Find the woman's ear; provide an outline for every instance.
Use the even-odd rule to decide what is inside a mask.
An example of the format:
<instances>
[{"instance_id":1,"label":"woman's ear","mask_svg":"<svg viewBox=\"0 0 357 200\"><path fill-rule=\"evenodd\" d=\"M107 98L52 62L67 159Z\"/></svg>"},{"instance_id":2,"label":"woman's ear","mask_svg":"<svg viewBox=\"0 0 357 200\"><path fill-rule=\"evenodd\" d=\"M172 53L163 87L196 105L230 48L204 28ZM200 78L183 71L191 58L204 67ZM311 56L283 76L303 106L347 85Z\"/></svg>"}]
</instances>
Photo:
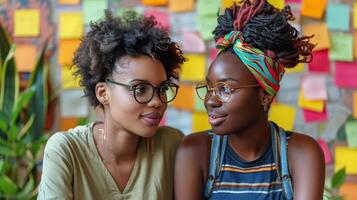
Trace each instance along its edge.
<instances>
[{"instance_id":1,"label":"woman's ear","mask_svg":"<svg viewBox=\"0 0 357 200\"><path fill-rule=\"evenodd\" d=\"M274 99L274 96L273 96L269 94L263 89L262 88L260 92L261 102L262 107L263 105L264 111L269 111L267 110L271 107L270 106Z\"/></svg>"},{"instance_id":2,"label":"woman's ear","mask_svg":"<svg viewBox=\"0 0 357 200\"><path fill-rule=\"evenodd\" d=\"M104 82L98 82L96 85L95 89L96 97L101 104L104 105L108 104L109 102L108 92L107 89L108 91L107 84Z\"/></svg>"}]
</instances>

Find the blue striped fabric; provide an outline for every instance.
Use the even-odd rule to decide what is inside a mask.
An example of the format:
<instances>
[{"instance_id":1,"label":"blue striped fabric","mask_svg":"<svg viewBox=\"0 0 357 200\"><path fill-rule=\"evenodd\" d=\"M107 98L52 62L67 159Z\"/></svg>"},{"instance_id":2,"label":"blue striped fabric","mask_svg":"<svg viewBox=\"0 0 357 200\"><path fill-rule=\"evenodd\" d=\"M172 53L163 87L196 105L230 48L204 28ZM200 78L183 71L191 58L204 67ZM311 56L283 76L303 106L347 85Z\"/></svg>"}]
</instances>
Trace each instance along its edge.
<instances>
[{"instance_id":1,"label":"blue striped fabric","mask_svg":"<svg viewBox=\"0 0 357 200\"><path fill-rule=\"evenodd\" d=\"M220 174L215 184L210 200L231 200L235 199L244 200L278 200L285 199L282 184L278 182L278 174L277 174L275 161L273 157L273 151L271 143L265 152L261 157L254 161L248 162L242 160L228 144L227 147Z\"/></svg>"}]
</instances>

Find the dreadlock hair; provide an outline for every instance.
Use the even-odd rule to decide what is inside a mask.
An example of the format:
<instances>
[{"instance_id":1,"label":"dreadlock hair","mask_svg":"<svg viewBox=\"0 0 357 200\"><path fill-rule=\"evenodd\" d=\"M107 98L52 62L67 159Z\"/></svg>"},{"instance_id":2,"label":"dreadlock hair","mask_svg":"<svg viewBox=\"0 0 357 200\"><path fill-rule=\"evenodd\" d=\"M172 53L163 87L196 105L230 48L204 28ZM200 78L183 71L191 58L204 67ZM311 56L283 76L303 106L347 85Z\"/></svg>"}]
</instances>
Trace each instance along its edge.
<instances>
[{"instance_id":1,"label":"dreadlock hair","mask_svg":"<svg viewBox=\"0 0 357 200\"><path fill-rule=\"evenodd\" d=\"M127 11L120 17L114 17L110 11L106 10L104 19L90 24L90 30L82 40L80 46L74 54L73 63L77 68L75 75L79 77L80 86L83 86L85 95L89 100L92 106L95 107L100 104L95 95L95 87L98 82L104 82L107 77L111 75L115 69L115 62L125 56L135 57L142 55L146 55L159 60L163 65L168 79L173 78L178 78L178 70L185 60L182 52L177 43L171 40L167 31L163 28L159 27L153 16L147 18L132 11Z\"/></svg>"},{"instance_id":2,"label":"dreadlock hair","mask_svg":"<svg viewBox=\"0 0 357 200\"><path fill-rule=\"evenodd\" d=\"M281 11L275 8L265 0L254 0L251 2L248 0L243 0L241 6L235 4L231 7L226 9L223 15L218 15L218 24L213 33L216 41L221 37L233 31L241 31L245 42L265 52L266 56L270 57L277 62L290 69L300 63L311 62L312 58L311 52L315 45L308 40L314 36L305 36L299 37L299 32L291 25L287 22L295 19L294 18L289 6L287 6ZM227 51L233 51L232 48L227 48Z\"/></svg>"}]
</instances>

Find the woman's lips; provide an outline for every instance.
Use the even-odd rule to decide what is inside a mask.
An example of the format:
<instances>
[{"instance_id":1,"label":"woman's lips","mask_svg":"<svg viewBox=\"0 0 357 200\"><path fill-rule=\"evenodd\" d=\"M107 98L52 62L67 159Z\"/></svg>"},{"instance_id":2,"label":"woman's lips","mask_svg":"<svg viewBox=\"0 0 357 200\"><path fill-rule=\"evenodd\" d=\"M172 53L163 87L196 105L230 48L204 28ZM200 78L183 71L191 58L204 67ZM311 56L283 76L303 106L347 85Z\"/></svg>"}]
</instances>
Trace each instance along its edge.
<instances>
[{"instance_id":1,"label":"woman's lips","mask_svg":"<svg viewBox=\"0 0 357 200\"><path fill-rule=\"evenodd\" d=\"M220 115L214 114L209 114L209 123L213 126L218 126L223 123L226 118L226 115L224 115L218 114Z\"/></svg>"},{"instance_id":2,"label":"woman's lips","mask_svg":"<svg viewBox=\"0 0 357 200\"><path fill-rule=\"evenodd\" d=\"M151 113L144 114L143 113L142 118L145 124L149 125L150 126L155 126L159 125L159 124L161 120L161 114L157 112L153 112Z\"/></svg>"}]
</instances>

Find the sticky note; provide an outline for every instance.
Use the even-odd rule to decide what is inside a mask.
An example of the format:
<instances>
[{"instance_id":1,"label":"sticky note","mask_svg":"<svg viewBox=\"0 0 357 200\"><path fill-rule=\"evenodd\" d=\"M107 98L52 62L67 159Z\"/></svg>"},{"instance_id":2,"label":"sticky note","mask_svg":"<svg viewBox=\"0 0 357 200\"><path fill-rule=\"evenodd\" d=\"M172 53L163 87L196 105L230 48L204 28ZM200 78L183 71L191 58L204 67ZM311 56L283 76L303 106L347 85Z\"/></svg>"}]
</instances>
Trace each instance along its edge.
<instances>
[{"instance_id":1,"label":"sticky note","mask_svg":"<svg viewBox=\"0 0 357 200\"><path fill-rule=\"evenodd\" d=\"M208 40L212 40L213 38L213 36L212 31L216 28L217 24L217 19L216 15L207 15L205 16L198 16L198 29L200 33L202 38L207 41Z\"/></svg>"},{"instance_id":2,"label":"sticky note","mask_svg":"<svg viewBox=\"0 0 357 200\"><path fill-rule=\"evenodd\" d=\"M173 127L178 129L182 131L183 133L188 134L192 133L192 125L193 121L192 116L192 112L184 110L176 109L172 107L168 107L167 111L166 112L166 124Z\"/></svg>"},{"instance_id":3,"label":"sticky note","mask_svg":"<svg viewBox=\"0 0 357 200\"><path fill-rule=\"evenodd\" d=\"M80 87L77 78L72 74L74 73L76 69L74 65L73 67L62 67L61 74L61 79L62 89L76 89Z\"/></svg>"},{"instance_id":4,"label":"sticky note","mask_svg":"<svg viewBox=\"0 0 357 200\"><path fill-rule=\"evenodd\" d=\"M317 112L323 112L325 103L323 100L307 100L304 96L304 92L302 91L299 92L298 104L300 107L305 109Z\"/></svg>"},{"instance_id":5,"label":"sticky note","mask_svg":"<svg viewBox=\"0 0 357 200\"><path fill-rule=\"evenodd\" d=\"M344 200L356 200L357 198L357 183L352 183L347 182L343 183L339 189L339 195L344 197Z\"/></svg>"},{"instance_id":6,"label":"sticky note","mask_svg":"<svg viewBox=\"0 0 357 200\"><path fill-rule=\"evenodd\" d=\"M296 3L301 3L301 0L285 0L286 5L287 4Z\"/></svg>"},{"instance_id":7,"label":"sticky note","mask_svg":"<svg viewBox=\"0 0 357 200\"><path fill-rule=\"evenodd\" d=\"M268 2L276 8L280 9L280 10L284 8L285 4L285 0L268 0Z\"/></svg>"},{"instance_id":8,"label":"sticky note","mask_svg":"<svg viewBox=\"0 0 357 200\"><path fill-rule=\"evenodd\" d=\"M86 117L89 113L89 104L87 99L86 98L82 98L84 94L82 90L80 89L76 89L72 90L62 90L60 96L60 101L61 107L60 105L61 112L61 116L64 117Z\"/></svg>"},{"instance_id":9,"label":"sticky note","mask_svg":"<svg viewBox=\"0 0 357 200\"><path fill-rule=\"evenodd\" d=\"M108 0L83 0L82 5L83 3L84 22L85 24L89 24L92 20L93 22L104 17L104 10L108 8Z\"/></svg>"},{"instance_id":10,"label":"sticky note","mask_svg":"<svg viewBox=\"0 0 357 200\"><path fill-rule=\"evenodd\" d=\"M296 112L296 108L292 106L279 103L275 103L271 105L271 106L269 114L269 120L273 121L286 130L293 130L295 119Z\"/></svg>"},{"instance_id":11,"label":"sticky note","mask_svg":"<svg viewBox=\"0 0 357 200\"><path fill-rule=\"evenodd\" d=\"M205 43L204 42L200 36L199 33L191 31L183 31L182 34L182 48L185 54L186 53L204 53L206 49Z\"/></svg>"},{"instance_id":12,"label":"sticky note","mask_svg":"<svg viewBox=\"0 0 357 200\"><path fill-rule=\"evenodd\" d=\"M162 6L167 4L167 0L142 0L142 4L145 6Z\"/></svg>"},{"instance_id":13,"label":"sticky note","mask_svg":"<svg viewBox=\"0 0 357 200\"><path fill-rule=\"evenodd\" d=\"M190 110L190 111L194 110L194 95L195 91L194 90L194 86L190 85L181 84L178 92L176 98L172 101L171 105L175 108L182 109Z\"/></svg>"},{"instance_id":14,"label":"sticky note","mask_svg":"<svg viewBox=\"0 0 357 200\"><path fill-rule=\"evenodd\" d=\"M326 106L325 106L322 112L317 112L305 109L301 109L303 110L303 115L305 123L319 122L326 121L327 119L327 111Z\"/></svg>"},{"instance_id":15,"label":"sticky note","mask_svg":"<svg viewBox=\"0 0 357 200\"><path fill-rule=\"evenodd\" d=\"M194 110L197 111L202 112L206 112L206 110L204 104L204 100L200 99L197 94L195 90L194 93Z\"/></svg>"},{"instance_id":16,"label":"sticky note","mask_svg":"<svg viewBox=\"0 0 357 200\"><path fill-rule=\"evenodd\" d=\"M357 32L355 32L354 35L354 58L357 59Z\"/></svg>"},{"instance_id":17,"label":"sticky note","mask_svg":"<svg viewBox=\"0 0 357 200\"><path fill-rule=\"evenodd\" d=\"M59 38L62 39L74 39L81 38L83 34L83 18L82 13L78 12L68 12L66 13L60 13L59 22Z\"/></svg>"},{"instance_id":18,"label":"sticky note","mask_svg":"<svg viewBox=\"0 0 357 200\"><path fill-rule=\"evenodd\" d=\"M18 9L20 10L15 10L15 19L14 36L19 37L34 37L39 36L40 30L40 13L38 9Z\"/></svg>"},{"instance_id":19,"label":"sticky note","mask_svg":"<svg viewBox=\"0 0 357 200\"><path fill-rule=\"evenodd\" d=\"M302 80L302 87L305 99L310 100L325 100L327 99L326 80L326 75L324 74L314 73L305 74Z\"/></svg>"},{"instance_id":20,"label":"sticky note","mask_svg":"<svg viewBox=\"0 0 357 200\"><path fill-rule=\"evenodd\" d=\"M80 3L80 0L59 0L60 5L61 4L72 5L76 5Z\"/></svg>"},{"instance_id":21,"label":"sticky note","mask_svg":"<svg viewBox=\"0 0 357 200\"><path fill-rule=\"evenodd\" d=\"M305 64L303 63L298 63L295 67L291 68L285 68L285 72L288 73L299 73L304 72L305 66Z\"/></svg>"},{"instance_id":22,"label":"sticky note","mask_svg":"<svg viewBox=\"0 0 357 200\"><path fill-rule=\"evenodd\" d=\"M348 145L350 147L357 147L357 120L350 120L346 122L345 127L347 139Z\"/></svg>"},{"instance_id":23,"label":"sticky note","mask_svg":"<svg viewBox=\"0 0 357 200\"><path fill-rule=\"evenodd\" d=\"M35 66L37 57L36 55L37 53L37 49L35 45L29 44L20 44L16 46L15 53L15 59L18 71L21 72L32 72Z\"/></svg>"},{"instance_id":24,"label":"sticky note","mask_svg":"<svg viewBox=\"0 0 357 200\"><path fill-rule=\"evenodd\" d=\"M326 4L326 0L303 0L302 4L301 15L304 16L319 19L321 19L325 10Z\"/></svg>"},{"instance_id":25,"label":"sticky note","mask_svg":"<svg viewBox=\"0 0 357 200\"><path fill-rule=\"evenodd\" d=\"M357 92L356 90L353 94L353 117L357 119Z\"/></svg>"},{"instance_id":26,"label":"sticky note","mask_svg":"<svg viewBox=\"0 0 357 200\"><path fill-rule=\"evenodd\" d=\"M357 83L356 79L357 75L357 62L336 62L335 65L335 78L334 76L335 85L340 87L353 88L357 88Z\"/></svg>"},{"instance_id":27,"label":"sticky note","mask_svg":"<svg viewBox=\"0 0 357 200\"><path fill-rule=\"evenodd\" d=\"M192 117L193 119L192 130L193 132L197 132L201 131L210 130L211 128L211 126L208 121L208 116L206 112L194 112Z\"/></svg>"},{"instance_id":28,"label":"sticky note","mask_svg":"<svg viewBox=\"0 0 357 200\"><path fill-rule=\"evenodd\" d=\"M241 0L221 0L221 7L222 9L229 8L235 3L238 5L241 5Z\"/></svg>"},{"instance_id":29,"label":"sticky note","mask_svg":"<svg viewBox=\"0 0 357 200\"><path fill-rule=\"evenodd\" d=\"M315 51L312 53L313 57L313 58L312 62L308 63L308 68L310 72L317 72L326 73L330 73L330 67L329 54L328 50L322 50L320 51Z\"/></svg>"},{"instance_id":30,"label":"sticky note","mask_svg":"<svg viewBox=\"0 0 357 200\"><path fill-rule=\"evenodd\" d=\"M188 60L183 64L180 75L180 79L183 81L201 81L205 79L206 66L205 57L203 54L186 54L185 56Z\"/></svg>"},{"instance_id":31,"label":"sticky note","mask_svg":"<svg viewBox=\"0 0 357 200\"><path fill-rule=\"evenodd\" d=\"M220 7L220 1L216 0L197 0L196 3L197 14L200 16L205 15L212 15L216 16L217 13Z\"/></svg>"},{"instance_id":32,"label":"sticky note","mask_svg":"<svg viewBox=\"0 0 357 200\"><path fill-rule=\"evenodd\" d=\"M357 148L350 148L346 147L338 146L335 151L335 172L344 167L346 167L346 173L349 174L357 174Z\"/></svg>"},{"instance_id":33,"label":"sticky note","mask_svg":"<svg viewBox=\"0 0 357 200\"><path fill-rule=\"evenodd\" d=\"M144 16L149 17L149 16L153 16L158 23L158 25L166 29L169 29L169 20L168 13L163 11L151 10L145 10L144 12Z\"/></svg>"},{"instance_id":34,"label":"sticky note","mask_svg":"<svg viewBox=\"0 0 357 200\"><path fill-rule=\"evenodd\" d=\"M353 6L353 24L355 25L353 25L355 30L356 28L357 30L357 3L354 3Z\"/></svg>"},{"instance_id":35,"label":"sticky note","mask_svg":"<svg viewBox=\"0 0 357 200\"><path fill-rule=\"evenodd\" d=\"M334 30L347 31L349 30L350 20L350 6L347 4L328 4L326 16L326 19L329 30Z\"/></svg>"},{"instance_id":36,"label":"sticky note","mask_svg":"<svg viewBox=\"0 0 357 200\"><path fill-rule=\"evenodd\" d=\"M315 23L317 24L312 24L304 25L303 27L303 31L304 35L309 36L314 35L314 37L309 40L314 44L316 44L315 48L312 50L316 51L320 50L327 49L330 47L330 40L328 31L327 27L325 23Z\"/></svg>"},{"instance_id":37,"label":"sticky note","mask_svg":"<svg viewBox=\"0 0 357 200\"><path fill-rule=\"evenodd\" d=\"M169 11L172 12L188 12L193 10L194 6L194 0L169 0Z\"/></svg>"},{"instance_id":38,"label":"sticky note","mask_svg":"<svg viewBox=\"0 0 357 200\"><path fill-rule=\"evenodd\" d=\"M66 131L77 126L79 123L80 119L76 117L61 117L60 120L60 127L59 131Z\"/></svg>"},{"instance_id":39,"label":"sticky note","mask_svg":"<svg viewBox=\"0 0 357 200\"><path fill-rule=\"evenodd\" d=\"M332 31L330 35L331 39L331 47L329 52L330 54L329 55L331 60L346 61L352 61L353 59L353 38L351 34L339 33L334 33Z\"/></svg>"},{"instance_id":40,"label":"sticky note","mask_svg":"<svg viewBox=\"0 0 357 200\"><path fill-rule=\"evenodd\" d=\"M59 43L59 63L62 65L70 65L72 64L72 60L75 52L78 48L80 44L80 40L76 39L68 39L66 40L60 40Z\"/></svg>"},{"instance_id":41,"label":"sticky note","mask_svg":"<svg viewBox=\"0 0 357 200\"><path fill-rule=\"evenodd\" d=\"M325 140L323 139L318 139L317 142L318 142L320 146L323 151L325 159L325 162L326 164L331 163L332 159L331 158L331 154L329 150Z\"/></svg>"}]
</instances>

